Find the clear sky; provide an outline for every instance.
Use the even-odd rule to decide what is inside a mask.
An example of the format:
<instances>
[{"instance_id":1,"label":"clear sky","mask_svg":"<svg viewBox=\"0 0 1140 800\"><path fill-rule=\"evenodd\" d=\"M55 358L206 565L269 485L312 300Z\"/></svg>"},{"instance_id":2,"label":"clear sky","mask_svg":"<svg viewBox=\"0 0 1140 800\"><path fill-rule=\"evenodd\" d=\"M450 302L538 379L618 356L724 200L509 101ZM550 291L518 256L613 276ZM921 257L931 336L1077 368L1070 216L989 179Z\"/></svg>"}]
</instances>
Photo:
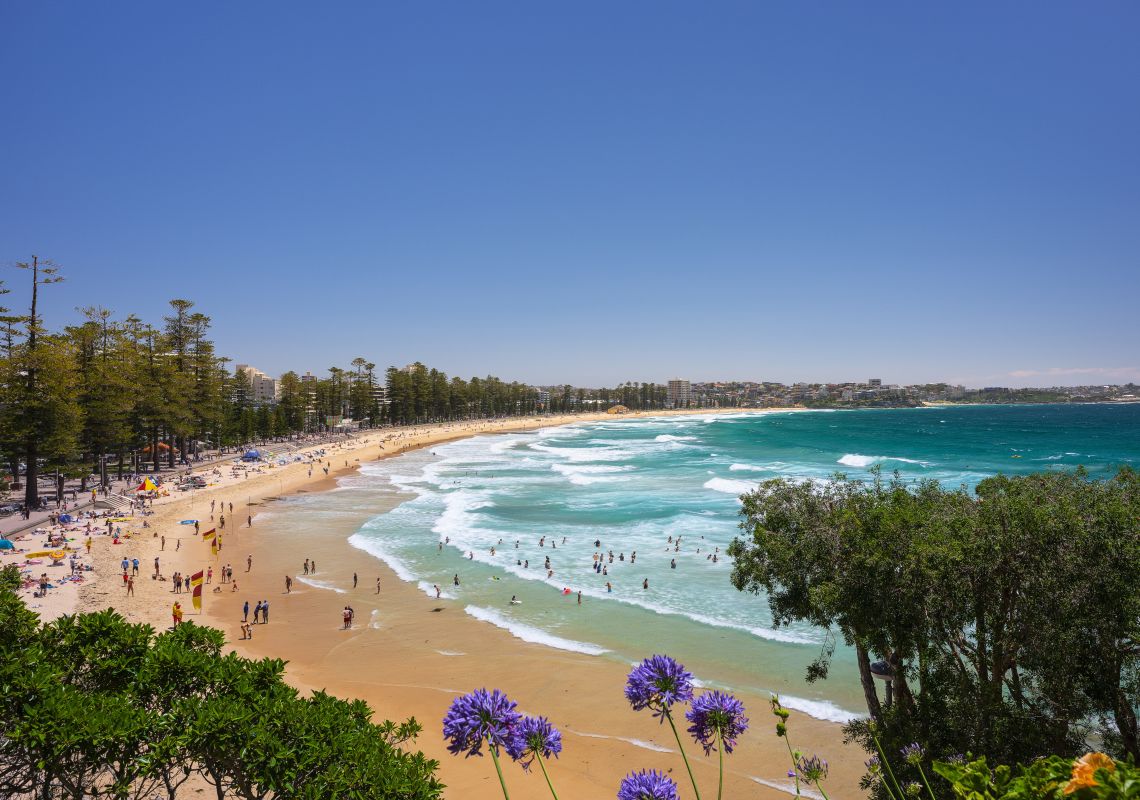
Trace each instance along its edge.
<instances>
[{"instance_id":1,"label":"clear sky","mask_svg":"<svg viewBox=\"0 0 1140 800\"><path fill-rule=\"evenodd\" d=\"M620 2L227 3L9 2L0 4L0 262L40 255L61 263L67 282L48 288L49 323L71 322L76 306L95 304L157 320L170 297L187 297L212 318L221 352L275 374L290 369L320 373L360 355L383 366L420 360L454 374L599 386L625 380L704 379L954 381L979 386L1140 381L1140 4L1132 0L1088 3Z\"/></svg>"}]
</instances>

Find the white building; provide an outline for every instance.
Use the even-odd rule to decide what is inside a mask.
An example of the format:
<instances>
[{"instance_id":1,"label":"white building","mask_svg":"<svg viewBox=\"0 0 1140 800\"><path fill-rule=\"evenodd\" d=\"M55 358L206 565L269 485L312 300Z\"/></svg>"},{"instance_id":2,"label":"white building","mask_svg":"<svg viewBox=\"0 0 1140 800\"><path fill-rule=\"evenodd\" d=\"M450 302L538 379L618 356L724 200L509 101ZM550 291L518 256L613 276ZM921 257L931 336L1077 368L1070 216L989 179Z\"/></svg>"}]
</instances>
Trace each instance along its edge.
<instances>
[{"instance_id":1,"label":"white building","mask_svg":"<svg viewBox=\"0 0 1140 800\"><path fill-rule=\"evenodd\" d=\"M236 372L244 374L251 384L253 402L258 405L275 403L278 398L278 385L277 380L267 375L260 370L246 364L239 364L235 368Z\"/></svg>"},{"instance_id":2,"label":"white building","mask_svg":"<svg viewBox=\"0 0 1140 800\"><path fill-rule=\"evenodd\" d=\"M691 392L690 381L681 379L671 379L668 381L667 396L667 401L670 407L675 408L685 408L689 406L691 401Z\"/></svg>"}]
</instances>

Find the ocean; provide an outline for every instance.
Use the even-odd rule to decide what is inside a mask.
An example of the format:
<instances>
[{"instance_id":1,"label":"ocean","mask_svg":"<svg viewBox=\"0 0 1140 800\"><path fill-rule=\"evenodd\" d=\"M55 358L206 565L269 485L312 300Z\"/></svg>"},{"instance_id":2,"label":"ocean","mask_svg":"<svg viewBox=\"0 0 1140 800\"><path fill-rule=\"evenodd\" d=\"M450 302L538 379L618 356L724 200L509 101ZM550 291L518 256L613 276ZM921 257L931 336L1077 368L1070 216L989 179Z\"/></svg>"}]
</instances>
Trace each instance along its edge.
<instances>
[{"instance_id":1,"label":"ocean","mask_svg":"<svg viewBox=\"0 0 1140 800\"><path fill-rule=\"evenodd\" d=\"M766 479L779 476L818 482L838 472L864 478L875 465L909 480L933 478L948 486L973 486L988 476L1085 467L1093 477L1106 477L1122 465L1140 466L1140 405L1038 405L716 414L589 422L522 433L474 437L366 465L331 493L304 501L318 514L363 509L396 492L404 501L390 511L372 516L348 539L352 545L384 561L401 577L434 598L435 585L477 623L497 626L526 641L628 663L661 651L680 659L706 685L765 695L779 691L786 706L825 720L845 721L860 713L862 702L852 651L838 641L830 679L808 685L803 670L828 643L828 633L806 626L773 628L765 597L737 592L729 582L731 566L723 551L739 532L739 495ZM595 571L595 553L602 559L606 574Z\"/></svg>"}]
</instances>

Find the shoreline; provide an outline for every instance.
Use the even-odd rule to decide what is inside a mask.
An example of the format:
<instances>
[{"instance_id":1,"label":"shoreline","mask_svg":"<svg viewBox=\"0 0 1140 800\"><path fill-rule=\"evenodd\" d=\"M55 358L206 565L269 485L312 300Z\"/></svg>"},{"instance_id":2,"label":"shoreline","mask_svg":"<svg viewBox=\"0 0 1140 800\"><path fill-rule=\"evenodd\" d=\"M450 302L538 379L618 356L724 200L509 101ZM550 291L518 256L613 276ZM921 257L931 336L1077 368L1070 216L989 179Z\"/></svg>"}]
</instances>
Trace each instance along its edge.
<instances>
[{"instance_id":1,"label":"shoreline","mask_svg":"<svg viewBox=\"0 0 1140 800\"><path fill-rule=\"evenodd\" d=\"M615 661L523 641L506 631L466 615L460 601L428 598L415 583L402 580L387 564L348 543L348 538L365 519L395 507L409 497L401 493L371 502L367 512L306 536L303 541L275 539L272 516L257 518L287 498L330 491L365 462L471 436L539 429L583 422L696 414L777 413L800 409L702 409L681 411L575 415L450 424L374 432L326 449L329 475L309 474L303 463L269 469L242 482L221 482L189 497L172 497L155 504L151 536L128 541L145 552L134 598L125 598L113 579L123 550L99 536L93 553L100 578L81 587L76 611L114 607L129 619L166 628L172 599L182 599L188 619L220 628L228 635L227 649L252 657L278 657L288 660L287 677L295 686L368 700L378 719L416 717L425 729L413 746L439 761L447 798L493 798L501 794L487 760L454 758L445 749L438 723L455 695L482 686L503 688L526 712L546 715L564 732L564 755L552 765L552 777L565 797L611 796L622 776L639 767L669 770L680 780L676 743L649 715L630 712L621 694L627 668ZM726 766L726 789L732 794L779 798L792 792L785 747L772 731L766 698L747 697L752 728ZM790 728L796 746L823 754L832 764L831 786L853 791L862 772L863 751L843 744L840 725L793 712ZM211 499L228 500L245 493L254 527L227 525L219 560L177 520L199 516L206 531ZM171 597L170 584L144 579L156 554L164 572L191 572L208 564L215 567L215 582L204 588L204 611L198 618L186 597ZM271 600L272 622L255 626L253 640L238 639L242 603ZM701 783L715 782L715 760L686 747ZM341 631L339 611L347 599L357 612L353 629ZM321 568L307 584L298 577L302 560L315 557ZM237 590L217 582L218 566L232 563ZM507 779L516 792L535 777L510 768ZM284 575L294 576L293 593L284 594ZM360 586L351 589L352 573L361 573ZM245 556L253 558L253 570L245 572ZM167 551L158 548L161 535L167 536ZM183 540L171 552L172 536ZM231 516L242 517L238 503Z\"/></svg>"}]
</instances>

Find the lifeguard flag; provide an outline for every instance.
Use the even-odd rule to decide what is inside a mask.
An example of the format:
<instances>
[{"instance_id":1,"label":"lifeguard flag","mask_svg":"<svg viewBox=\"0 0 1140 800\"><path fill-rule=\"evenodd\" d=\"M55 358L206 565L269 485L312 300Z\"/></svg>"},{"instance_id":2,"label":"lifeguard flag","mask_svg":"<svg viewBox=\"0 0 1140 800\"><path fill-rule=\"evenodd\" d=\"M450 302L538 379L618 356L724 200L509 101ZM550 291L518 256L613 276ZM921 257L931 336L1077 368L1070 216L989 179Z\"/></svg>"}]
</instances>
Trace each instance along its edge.
<instances>
[{"instance_id":1,"label":"lifeguard flag","mask_svg":"<svg viewBox=\"0 0 1140 800\"><path fill-rule=\"evenodd\" d=\"M211 540L211 548L213 556L217 556L220 549L221 549L220 542L220 537L214 536Z\"/></svg>"},{"instance_id":2,"label":"lifeguard flag","mask_svg":"<svg viewBox=\"0 0 1140 800\"><path fill-rule=\"evenodd\" d=\"M204 577L204 572L200 570L189 578L192 588L192 605L195 610L200 611L202 602L201 596Z\"/></svg>"},{"instance_id":3,"label":"lifeguard flag","mask_svg":"<svg viewBox=\"0 0 1140 800\"><path fill-rule=\"evenodd\" d=\"M212 540L214 538L216 530L215 528L211 528L211 529L202 533L203 542Z\"/></svg>"}]
</instances>

